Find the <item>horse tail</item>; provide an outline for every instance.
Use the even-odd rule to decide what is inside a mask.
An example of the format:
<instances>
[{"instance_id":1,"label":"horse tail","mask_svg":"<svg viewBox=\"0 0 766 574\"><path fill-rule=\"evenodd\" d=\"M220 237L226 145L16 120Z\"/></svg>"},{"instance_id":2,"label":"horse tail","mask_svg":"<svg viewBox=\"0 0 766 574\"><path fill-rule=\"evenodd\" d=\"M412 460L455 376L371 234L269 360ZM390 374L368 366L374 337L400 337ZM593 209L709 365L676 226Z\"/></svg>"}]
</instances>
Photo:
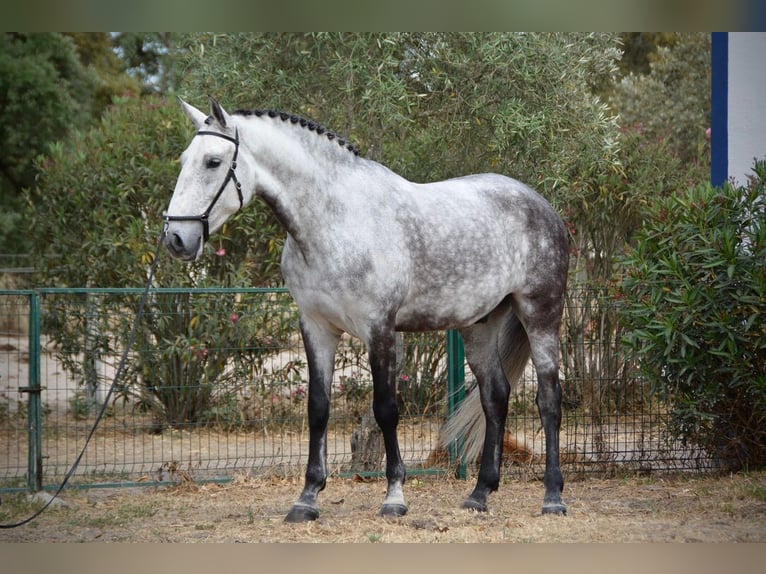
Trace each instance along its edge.
<instances>
[{"instance_id":1,"label":"horse tail","mask_svg":"<svg viewBox=\"0 0 766 574\"><path fill-rule=\"evenodd\" d=\"M443 448L462 439L462 456L464 461L473 463L481 458L486 430L486 423L478 389L474 387L450 417L444 426L438 444ZM499 334L496 351L506 377L513 392L519 379L524 372L530 356L530 345L526 331L514 312L510 311L505 318Z\"/></svg>"}]
</instances>

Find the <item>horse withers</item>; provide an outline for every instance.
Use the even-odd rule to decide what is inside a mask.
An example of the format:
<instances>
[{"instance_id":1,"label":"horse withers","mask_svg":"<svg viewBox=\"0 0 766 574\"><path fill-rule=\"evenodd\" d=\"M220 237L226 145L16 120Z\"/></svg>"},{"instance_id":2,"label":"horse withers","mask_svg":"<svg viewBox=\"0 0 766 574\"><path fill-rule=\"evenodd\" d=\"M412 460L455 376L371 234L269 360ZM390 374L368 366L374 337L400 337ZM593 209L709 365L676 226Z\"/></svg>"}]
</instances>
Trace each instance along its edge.
<instances>
[{"instance_id":1,"label":"horse withers","mask_svg":"<svg viewBox=\"0 0 766 574\"><path fill-rule=\"evenodd\" d=\"M396 395L396 332L456 329L462 334L467 361L477 381L480 400L467 400L447 426L448 440L482 427L481 463L475 487L462 506L486 512L489 493L498 489L509 394L531 356L538 376L537 403L545 435L546 457L542 513L566 513L562 499L563 479L559 464L559 434L561 418L561 389L559 379L559 333L568 268L568 242L564 224L550 204L530 187L498 174L479 174L426 184L412 183L377 162L364 158L347 140L309 120L282 112L257 110L228 113L211 97L209 115L182 101L181 105L198 131L181 157L182 168L165 219L164 241L172 256L190 262L201 255L204 242L232 215L259 196L288 233L280 262L284 281L298 306L309 375L308 389L309 453L304 488L285 519L293 523L319 517L317 499L327 482L326 439L336 347L344 331L366 343L373 382L373 412L385 440L387 491L379 513L399 517L408 511L403 489L406 474L397 439L398 413ZM483 413L485 425L473 424Z\"/></svg>"}]
</instances>

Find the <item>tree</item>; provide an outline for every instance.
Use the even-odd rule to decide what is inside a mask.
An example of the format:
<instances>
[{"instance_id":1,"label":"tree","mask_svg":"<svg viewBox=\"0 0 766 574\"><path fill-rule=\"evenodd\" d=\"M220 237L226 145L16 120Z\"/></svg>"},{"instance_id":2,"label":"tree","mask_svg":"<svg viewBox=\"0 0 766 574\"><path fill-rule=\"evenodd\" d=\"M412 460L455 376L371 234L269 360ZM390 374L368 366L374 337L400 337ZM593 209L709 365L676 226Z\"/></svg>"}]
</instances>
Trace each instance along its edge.
<instances>
[{"instance_id":1,"label":"tree","mask_svg":"<svg viewBox=\"0 0 766 574\"><path fill-rule=\"evenodd\" d=\"M0 247L4 251L17 252L26 241L19 228L20 193L23 188L32 184L34 179L33 159L39 154L45 152L49 143L65 134L72 124L81 121L83 108L87 116L90 103L89 86L93 79L79 64L73 43L61 34L25 34L5 33L0 36L0 139L3 143L3 152L0 156L0 209L4 215L0 218Z\"/></svg>"},{"instance_id":2,"label":"tree","mask_svg":"<svg viewBox=\"0 0 766 574\"><path fill-rule=\"evenodd\" d=\"M671 34L667 44L658 46L652 58L647 58L649 73L629 73L615 86L611 104L618 113L622 126L634 126L642 132L647 139L666 139L670 145L670 150L686 162L699 162L707 153L705 131L709 126L710 102L710 35L706 33Z\"/></svg>"},{"instance_id":3,"label":"tree","mask_svg":"<svg viewBox=\"0 0 766 574\"><path fill-rule=\"evenodd\" d=\"M595 417L603 410L629 407L623 397L647 397L646 389L637 388L631 361L627 358L621 343L626 331L608 300L614 296L622 262L621 258L657 202L707 180L709 176L709 149L703 135L709 108L709 41L705 34L622 34L625 49L620 62L621 76L616 83L597 83L593 86L609 104L620 125L619 148L613 166L572 189L573 200L567 205L565 213L570 226L573 270L576 274L576 284L593 287L597 290L569 290L564 336L567 375L587 382L581 396L568 396L568 401L577 404L585 401ZM601 405L600 381L609 381L618 392L609 392L615 403Z\"/></svg>"},{"instance_id":4,"label":"tree","mask_svg":"<svg viewBox=\"0 0 766 574\"><path fill-rule=\"evenodd\" d=\"M101 112L115 94L128 89L136 90L137 84L122 74L112 52L106 34L3 33L0 38L0 140L4 143L0 160L0 252L19 253L29 249L30 235L22 231L29 228L23 221L22 190L33 185L36 174L34 161L37 156L48 152L49 145L64 138L69 132L87 127Z\"/></svg>"},{"instance_id":5,"label":"tree","mask_svg":"<svg viewBox=\"0 0 766 574\"><path fill-rule=\"evenodd\" d=\"M663 47L671 47L676 44L681 35L676 33L638 32L620 33L623 50L623 54L619 66L622 77L632 74L643 75L651 73L651 63L656 60L658 48Z\"/></svg>"},{"instance_id":6,"label":"tree","mask_svg":"<svg viewBox=\"0 0 766 574\"><path fill-rule=\"evenodd\" d=\"M277 108L306 115L351 138L363 148L364 154L383 163L412 180L425 181L484 171L500 171L531 183L557 201L559 192L585 170L600 172L610 164L616 151L617 127L604 106L590 93L589 82L615 73L619 52L615 35L568 34L436 34L199 34L185 37L182 43L188 50L182 64L180 91L193 100L212 93L230 107Z\"/></svg>"},{"instance_id":7,"label":"tree","mask_svg":"<svg viewBox=\"0 0 766 574\"><path fill-rule=\"evenodd\" d=\"M147 92L166 93L174 89L177 82L174 59L176 54L175 45L177 34L170 32L121 32L112 35L111 40L115 53L118 54L128 75L138 80Z\"/></svg>"},{"instance_id":8,"label":"tree","mask_svg":"<svg viewBox=\"0 0 766 574\"><path fill-rule=\"evenodd\" d=\"M128 62L117 54L115 34L103 33L69 33L65 34L75 43L80 63L94 74L96 78L93 96L92 116L91 120L98 120L116 96L140 93L143 89L141 78L132 77L128 72Z\"/></svg>"}]
</instances>

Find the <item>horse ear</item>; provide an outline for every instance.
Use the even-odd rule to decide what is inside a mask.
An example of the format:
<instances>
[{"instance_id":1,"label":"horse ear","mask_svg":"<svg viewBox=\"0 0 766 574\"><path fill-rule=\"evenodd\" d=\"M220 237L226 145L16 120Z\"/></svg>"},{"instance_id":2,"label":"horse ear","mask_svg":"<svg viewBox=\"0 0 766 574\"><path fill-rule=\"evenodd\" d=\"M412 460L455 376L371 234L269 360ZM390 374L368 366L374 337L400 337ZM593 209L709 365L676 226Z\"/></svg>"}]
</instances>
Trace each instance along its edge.
<instances>
[{"instance_id":1,"label":"horse ear","mask_svg":"<svg viewBox=\"0 0 766 574\"><path fill-rule=\"evenodd\" d=\"M196 108L188 104L182 99L179 97L178 99L188 117L190 118L196 130L201 128L204 124L207 117L205 114Z\"/></svg>"},{"instance_id":2,"label":"horse ear","mask_svg":"<svg viewBox=\"0 0 766 574\"><path fill-rule=\"evenodd\" d=\"M226 128L228 122L229 116L219 103L213 96L209 96L210 104L211 115L215 120L222 128Z\"/></svg>"}]
</instances>

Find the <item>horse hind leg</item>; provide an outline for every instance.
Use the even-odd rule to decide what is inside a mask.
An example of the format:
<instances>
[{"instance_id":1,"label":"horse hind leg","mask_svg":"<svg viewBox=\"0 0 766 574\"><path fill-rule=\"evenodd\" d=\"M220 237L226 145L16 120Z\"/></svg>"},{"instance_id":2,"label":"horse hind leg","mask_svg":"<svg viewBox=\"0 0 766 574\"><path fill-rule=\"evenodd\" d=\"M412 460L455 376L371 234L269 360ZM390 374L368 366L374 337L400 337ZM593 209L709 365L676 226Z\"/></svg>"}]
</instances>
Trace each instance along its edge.
<instances>
[{"instance_id":1,"label":"horse hind leg","mask_svg":"<svg viewBox=\"0 0 766 574\"><path fill-rule=\"evenodd\" d=\"M563 302L559 299L546 299L517 301L517 309L522 310L520 316L525 326L529 339L532 357L537 373L538 385L536 401L545 436L545 466L544 479L545 493L542 508L542 514L566 514L567 508L561 497L564 485L559 458L559 439L562 416L561 404L562 392L559 376L559 328L562 314Z\"/></svg>"},{"instance_id":2,"label":"horse hind leg","mask_svg":"<svg viewBox=\"0 0 766 574\"><path fill-rule=\"evenodd\" d=\"M559 452L559 440L561 420L561 402L562 392L558 375L558 368L554 371L538 371L538 389L536 397L536 401L545 436L546 460L544 478L545 494L542 509L542 514L566 514L567 508L562 499L561 495L564 485L563 476L560 469Z\"/></svg>"},{"instance_id":3,"label":"horse hind leg","mask_svg":"<svg viewBox=\"0 0 766 574\"><path fill-rule=\"evenodd\" d=\"M485 432L479 473L475 488L463 504L464 508L479 511L487 511L487 496L498 489L502 459L503 443L511 384L515 383L521 369L515 368L508 369L503 360L508 358L501 350L507 345L499 345L502 337L513 339L512 343L514 350L512 361L525 364L528 358L528 349L522 327L509 309L497 309L494 317L486 321L461 330L467 360L478 382L480 399L485 419Z\"/></svg>"}]
</instances>

